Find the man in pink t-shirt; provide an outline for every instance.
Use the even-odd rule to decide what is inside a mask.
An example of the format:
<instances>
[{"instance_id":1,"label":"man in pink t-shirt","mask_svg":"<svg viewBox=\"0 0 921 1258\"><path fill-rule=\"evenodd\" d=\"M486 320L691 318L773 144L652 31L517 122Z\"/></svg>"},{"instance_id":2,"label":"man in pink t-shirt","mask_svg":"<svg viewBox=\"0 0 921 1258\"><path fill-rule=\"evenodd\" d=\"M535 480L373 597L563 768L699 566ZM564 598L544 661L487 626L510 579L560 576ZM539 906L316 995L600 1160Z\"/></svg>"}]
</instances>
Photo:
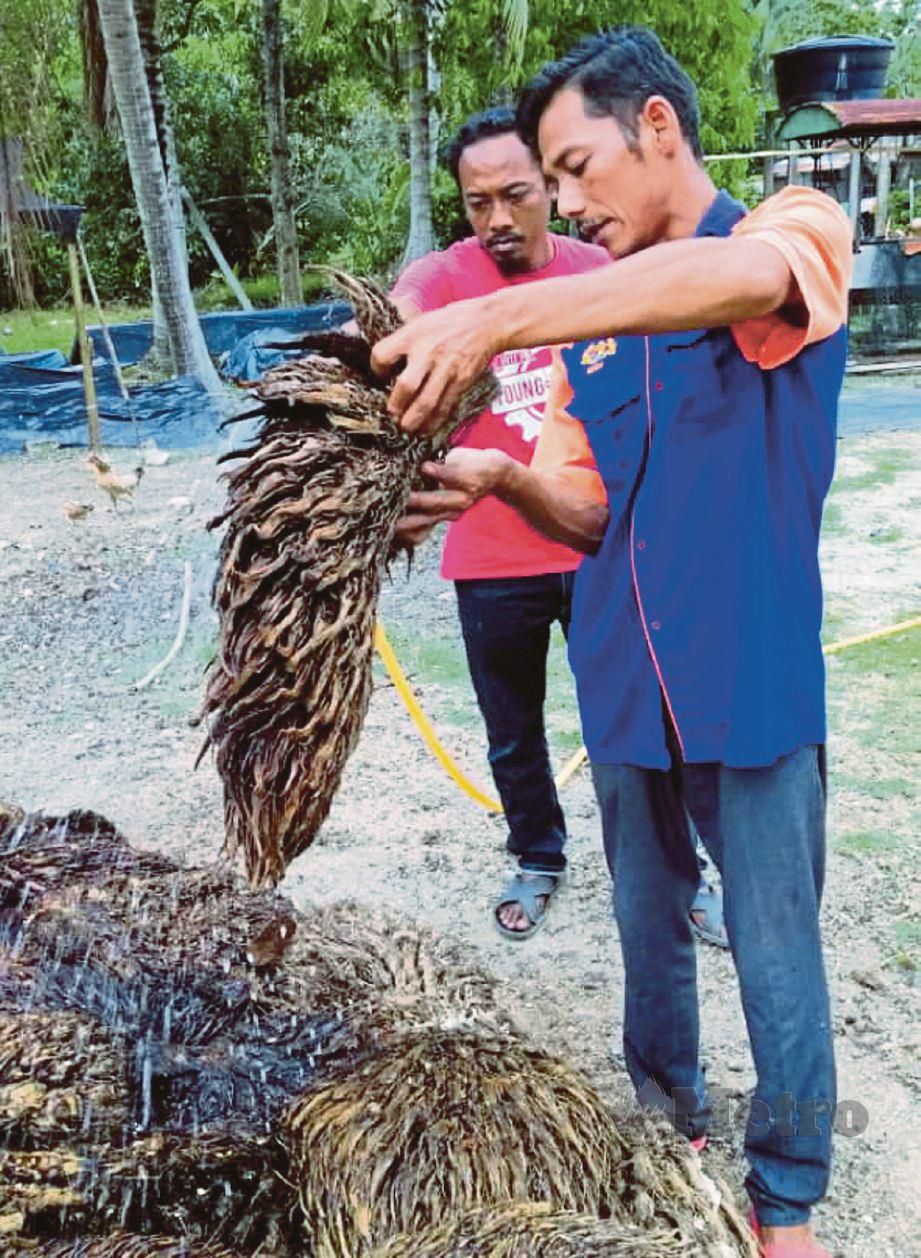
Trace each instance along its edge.
<instances>
[{"instance_id":1,"label":"man in pink t-shirt","mask_svg":"<svg viewBox=\"0 0 921 1258\"><path fill-rule=\"evenodd\" d=\"M543 715L550 630L555 620L568 630L573 575L582 556L532 529L517 512L489 496L448 526L441 575L454 581L470 673L487 729L490 763L509 829L508 849L519 865L495 905L496 926L505 937L524 940L540 928L548 902L565 871L565 824L549 763ZM604 249L549 232L550 196L538 165L518 135L512 108L493 108L473 117L461 128L449 151L449 165L460 189L474 235L408 265L391 293L404 318L513 285L582 272L611 263ZM491 365L500 383L500 395L461 436L460 445L503 450L523 464L530 464L540 431L551 370L551 350L542 347L499 355ZM420 521L419 537L432 527L428 517Z\"/></svg>"}]
</instances>

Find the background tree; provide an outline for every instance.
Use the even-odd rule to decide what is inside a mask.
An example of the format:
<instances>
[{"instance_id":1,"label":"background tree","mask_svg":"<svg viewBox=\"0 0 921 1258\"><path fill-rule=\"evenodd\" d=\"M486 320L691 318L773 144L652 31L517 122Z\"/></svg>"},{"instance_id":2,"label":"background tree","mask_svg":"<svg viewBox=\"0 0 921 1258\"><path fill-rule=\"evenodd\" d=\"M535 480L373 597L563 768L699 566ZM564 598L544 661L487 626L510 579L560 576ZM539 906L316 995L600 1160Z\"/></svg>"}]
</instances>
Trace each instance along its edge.
<instances>
[{"instance_id":1,"label":"background tree","mask_svg":"<svg viewBox=\"0 0 921 1258\"><path fill-rule=\"evenodd\" d=\"M432 96L430 88L431 50L430 27L435 17L435 6L431 0L401 0L397 12L400 43L400 69L407 96L409 119L410 211L409 230L404 260L408 262L430 251L434 244L431 188L432 166Z\"/></svg>"},{"instance_id":2,"label":"background tree","mask_svg":"<svg viewBox=\"0 0 921 1258\"><path fill-rule=\"evenodd\" d=\"M30 306L35 302L34 271L35 253L41 256L41 244L24 229L18 215L19 174L24 173L38 189L47 179L46 153L55 143L58 121L55 95L48 91L54 62L68 38L67 17L57 0L22 0L20 4L0 7L0 160L5 168L0 173L0 220L0 252L8 277L11 295L18 304Z\"/></svg>"},{"instance_id":3,"label":"background tree","mask_svg":"<svg viewBox=\"0 0 921 1258\"><path fill-rule=\"evenodd\" d=\"M904 95L921 92L917 0L772 0L761 0L754 12L748 0L578 0L342 0L280 1L284 35L281 51L289 158L288 189L293 199L301 256L389 279L407 253L452 241L467 228L451 176L435 161L441 142L469 112L510 96L546 61L562 54L582 35L626 21L651 25L699 84L704 149L710 156L760 146L759 126L774 97L769 51L807 35L859 29L897 39L887 90ZM271 254L277 243L272 210L272 161L264 117L262 0L159 0L156 26L161 38L159 95L167 102L176 145L165 169L178 172L254 301L271 305L280 295ZM103 298L148 302L151 282L146 241L121 135L84 124L78 40L71 0L0 0L0 110L17 101L32 184L55 198L84 204L83 237ZM54 240L38 237L30 243L36 298L44 302L66 296L66 271ZM225 297L211 258L197 233L186 239L190 275L200 309ZM749 197L745 162L709 164L716 181ZM13 300L8 263L0 266L0 303ZM406 51L412 46L417 87L411 94ZM305 271L301 285L310 295L320 281ZM112 108L111 88L99 98L103 115Z\"/></svg>"},{"instance_id":4,"label":"background tree","mask_svg":"<svg viewBox=\"0 0 921 1258\"><path fill-rule=\"evenodd\" d=\"M271 162L271 197L281 301L285 306L297 306L302 300L294 190L291 181L290 157L286 115L281 0L261 0L263 84L266 130Z\"/></svg>"},{"instance_id":5,"label":"background tree","mask_svg":"<svg viewBox=\"0 0 921 1258\"><path fill-rule=\"evenodd\" d=\"M164 118L158 126L148 73L134 0L98 0L98 10L108 67L150 265L151 275L166 327L173 368L179 374L193 375L212 391L218 392L221 386L208 353L197 315L189 282L181 209L177 171L171 171L171 148L164 138ZM148 23L155 19L150 7L142 10ZM147 31L148 57L151 49L152 30Z\"/></svg>"}]
</instances>

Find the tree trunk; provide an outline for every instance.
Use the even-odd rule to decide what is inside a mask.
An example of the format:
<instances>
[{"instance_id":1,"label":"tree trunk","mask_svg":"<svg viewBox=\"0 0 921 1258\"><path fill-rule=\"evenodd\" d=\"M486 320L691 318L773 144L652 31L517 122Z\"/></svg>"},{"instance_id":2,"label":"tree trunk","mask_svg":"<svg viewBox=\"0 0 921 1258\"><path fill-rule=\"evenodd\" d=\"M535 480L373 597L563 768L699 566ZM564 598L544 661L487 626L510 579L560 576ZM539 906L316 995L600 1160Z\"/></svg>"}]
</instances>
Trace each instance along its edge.
<instances>
[{"instance_id":1,"label":"tree trunk","mask_svg":"<svg viewBox=\"0 0 921 1258\"><path fill-rule=\"evenodd\" d=\"M283 306L298 306L302 301L293 188L291 183L289 148L285 112L283 49L280 0L262 0L264 102L266 126L271 158L271 194L281 301Z\"/></svg>"},{"instance_id":2,"label":"tree trunk","mask_svg":"<svg viewBox=\"0 0 921 1258\"><path fill-rule=\"evenodd\" d=\"M404 0L401 16L402 46L401 61L409 101L410 225L403 265L434 249L431 197L431 162L429 70L428 0Z\"/></svg>"},{"instance_id":3,"label":"tree trunk","mask_svg":"<svg viewBox=\"0 0 921 1258\"><path fill-rule=\"evenodd\" d=\"M168 171L161 146L133 0L99 0L99 13L111 78L157 298L167 330L174 371L195 376L212 392L221 392L219 379L207 351L190 288L183 233L171 201Z\"/></svg>"},{"instance_id":4,"label":"tree trunk","mask_svg":"<svg viewBox=\"0 0 921 1258\"><path fill-rule=\"evenodd\" d=\"M134 0L134 7L148 88L151 98L160 154L166 171L172 231L181 244L184 268L188 267L183 211L176 195L179 177L174 138L163 77L159 44L156 32L156 14L157 0ZM152 273L153 341L150 358L159 368L171 363L170 336L154 278Z\"/></svg>"}]
</instances>

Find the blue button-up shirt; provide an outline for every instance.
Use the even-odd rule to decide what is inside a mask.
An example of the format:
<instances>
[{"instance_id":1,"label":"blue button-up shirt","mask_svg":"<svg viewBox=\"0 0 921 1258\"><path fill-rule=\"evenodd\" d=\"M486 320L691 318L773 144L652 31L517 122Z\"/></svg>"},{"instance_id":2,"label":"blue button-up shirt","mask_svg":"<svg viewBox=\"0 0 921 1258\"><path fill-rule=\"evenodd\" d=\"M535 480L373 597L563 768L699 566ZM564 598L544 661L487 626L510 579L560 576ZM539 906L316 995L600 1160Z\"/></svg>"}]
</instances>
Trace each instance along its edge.
<instances>
[{"instance_id":1,"label":"blue button-up shirt","mask_svg":"<svg viewBox=\"0 0 921 1258\"><path fill-rule=\"evenodd\" d=\"M770 371L745 359L729 328L618 338L605 357L605 344L582 342L561 351L573 398L567 410L584 428L608 497L611 519L599 553L584 560L576 579L570 649L587 747L592 761L664 768L670 764L664 724L671 719L686 762L718 762L737 767L765 766L802 745L822 743L826 736L818 544L822 507L833 473L837 405L845 364L847 330L843 327ZM725 237L746 211L725 193L719 193L695 233Z\"/></svg>"}]
</instances>

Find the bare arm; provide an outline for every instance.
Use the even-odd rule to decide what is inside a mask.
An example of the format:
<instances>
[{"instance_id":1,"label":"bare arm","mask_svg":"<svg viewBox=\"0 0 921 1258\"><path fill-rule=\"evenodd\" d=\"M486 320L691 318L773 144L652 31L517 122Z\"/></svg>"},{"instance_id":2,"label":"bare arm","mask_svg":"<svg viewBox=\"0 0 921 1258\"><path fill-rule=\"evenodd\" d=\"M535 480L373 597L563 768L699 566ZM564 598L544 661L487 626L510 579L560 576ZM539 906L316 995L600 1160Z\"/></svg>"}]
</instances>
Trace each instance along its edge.
<instances>
[{"instance_id":1,"label":"bare arm","mask_svg":"<svg viewBox=\"0 0 921 1258\"><path fill-rule=\"evenodd\" d=\"M778 251L762 241L742 238L696 238L659 244L618 262L580 275L513 286L474 301L463 301L420 317L375 347L373 358L376 368L385 373L405 358L406 363L391 392L390 407L406 429L430 431L438 427L457 398L501 350L565 342L604 335L645 334L730 324L767 314L798 299L796 283L788 263Z\"/></svg>"},{"instance_id":2,"label":"bare arm","mask_svg":"<svg viewBox=\"0 0 921 1258\"><path fill-rule=\"evenodd\" d=\"M397 529L399 539L417 545L437 523L456 519L483 497L493 494L514 508L534 527L549 537L583 553L594 553L600 545L608 519L607 508L592 499L581 496L562 477L534 471L501 451L460 448L450 452L443 463L424 463L421 471L440 485L439 489L410 494L406 514Z\"/></svg>"},{"instance_id":3,"label":"bare arm","mask_svg":"<svg viewBox=\"0 0 921 1258\"><path fill-rule=\"evenodd\" d=\"M512 506L535 528L553 540L561 542L584 554L594 554L600 546L610 517L607 507L590 498L583 498L570 487L563 478L548 472L538 472L511 459L503 471L495 491L498 497Z\"/></svg>"}]
</instances>

